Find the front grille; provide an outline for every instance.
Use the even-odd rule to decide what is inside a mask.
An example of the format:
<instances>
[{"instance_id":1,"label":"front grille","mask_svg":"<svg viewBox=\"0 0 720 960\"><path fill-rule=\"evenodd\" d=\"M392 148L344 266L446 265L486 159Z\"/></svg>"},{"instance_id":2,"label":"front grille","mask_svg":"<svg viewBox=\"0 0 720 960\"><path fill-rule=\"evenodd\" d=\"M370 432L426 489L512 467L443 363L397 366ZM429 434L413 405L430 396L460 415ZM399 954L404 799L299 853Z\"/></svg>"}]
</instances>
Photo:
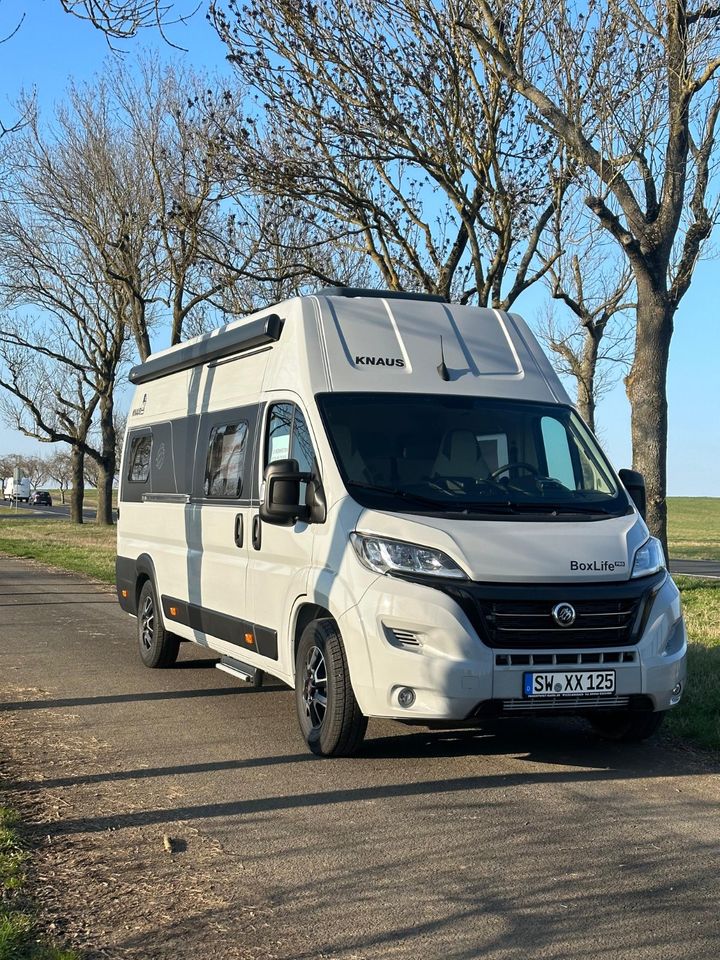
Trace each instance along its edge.
<instances>
[{"instance_id":1,"label":"front grille","mask_svg":"<svg viewBox=\"0 0 720 960\"><path fill-rule=\"evenodd\" d=\"M431 584L454 599L464 611L481 640L492 648L505 651L564 651L601 650L608 647L627 647L639 641L644 629L653 601L667 574L662 571L656 575L629 581L600 583L512 584L448 581ZM576 612L575 621L569 626L559 626L552 617L552 608L561 603L570 603Z\"/></svg>"},{"instance_id":2,"label":"front grille","mask_svg":"<svg viewBox=\"0 0 720 960\"><path fill-rule=\"evenodd\" d=\"M480 602L480 609L485 627L486 642L493 647L505 649L572 647L623 646L630 644L640 602L639 598L609 599L577 601L573 604L576 614L575 622L571 626L563 627L558 625L550 614L553 606L546 601L516 601L512 600Z\"/></svg>"},{"instance_id":3,"label":"front grille","mask_svg":"<svg viewBox=\"0 0 720 960\"><path fill-rule=\"evenodd\" d=\"M630 696L603 695L593 696L586 696L579 697L545 697L534 699L510 699L501 701L501 708L503 712L528 712L550 710L562 710L604 707L613 708L625 708L629 706Z\"/></svg>"}]
</instances>

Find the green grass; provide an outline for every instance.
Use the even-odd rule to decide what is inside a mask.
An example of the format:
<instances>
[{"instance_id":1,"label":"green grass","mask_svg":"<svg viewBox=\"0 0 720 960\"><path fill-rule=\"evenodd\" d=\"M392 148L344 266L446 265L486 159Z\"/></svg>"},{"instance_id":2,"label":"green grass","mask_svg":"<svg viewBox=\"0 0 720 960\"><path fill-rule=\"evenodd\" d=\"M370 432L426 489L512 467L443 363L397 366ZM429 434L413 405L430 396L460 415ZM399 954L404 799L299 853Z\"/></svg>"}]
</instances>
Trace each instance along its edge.
<instances>
[{"instance_id":1,"label":"green grass","mask_svg":"<svg viewBox=\"0 0 720 960\"><path fill-rule=\"evenodd\" d=\"M0 960L78 960L78 955L74 952L49 945L38 939L35 921L31 911L31 905L24 892L25 880L24 865L29 854L16 828L18 818L14 811L0 806Z\"/></svg>"},{"instance_id":2,"label":"green grass","mask_svg":"<svg viewBox=\"0 0 720 960\"><path fill-rule=\"evenodd\" d=\"M0 507L0 552L8 555L36 560L48 565L95 578L111 584L115 581L116 527L98 526L92 523L73 525L68 520L54 519L17 519L10 510Z\"/></svg>"},{"instance_id":3,"label":"green grass","mask_svg":"<svg viewBox=\"0 0 720 960\"><path fill-rule=\"evenodd\" d=\"M685 693L679 706L670 711L667 720L667 730L714 750L720 750L720 581L706 580L677 576L676 581L681 590L683 606L689 637L688 662L688 676Z\"/></svg>"},{"instance_id":4,"label":"green grass","mask_svg":"<svg viewBox=\"0 0 720 960\"><path fill-rule=\"evenodd\" d=\"M720 498L668 498L668 536L670 557L674 559L720 559Z\"/></svg>"}]
</instances>

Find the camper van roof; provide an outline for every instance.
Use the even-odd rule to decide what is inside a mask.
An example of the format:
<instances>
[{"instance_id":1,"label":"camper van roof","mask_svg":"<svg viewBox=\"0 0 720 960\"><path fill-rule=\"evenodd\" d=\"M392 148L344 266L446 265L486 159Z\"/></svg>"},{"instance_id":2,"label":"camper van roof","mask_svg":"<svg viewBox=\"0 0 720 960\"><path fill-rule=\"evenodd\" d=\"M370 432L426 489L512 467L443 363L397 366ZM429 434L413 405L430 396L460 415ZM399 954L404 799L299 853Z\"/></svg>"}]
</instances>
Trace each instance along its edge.
<instances>
[{"instance_id":1,"label":"camper van roof","mask_svg":"<svg viewBox=\"0 0 720 960\"><path fill-rule=\"evenodd\" d=\"M130 371L130 381L137 386L202 366L267 351L263 361L251 366L263 383L293 385L303 393L351 391L460 394L506 397L542 402L570 402L557 376L528 328L519 316L492 309L448 303L439 297L333 286L310 296L296 297L154 355ZM247 371L234 390L250 389Z\"/></svg>"}]
</instances>

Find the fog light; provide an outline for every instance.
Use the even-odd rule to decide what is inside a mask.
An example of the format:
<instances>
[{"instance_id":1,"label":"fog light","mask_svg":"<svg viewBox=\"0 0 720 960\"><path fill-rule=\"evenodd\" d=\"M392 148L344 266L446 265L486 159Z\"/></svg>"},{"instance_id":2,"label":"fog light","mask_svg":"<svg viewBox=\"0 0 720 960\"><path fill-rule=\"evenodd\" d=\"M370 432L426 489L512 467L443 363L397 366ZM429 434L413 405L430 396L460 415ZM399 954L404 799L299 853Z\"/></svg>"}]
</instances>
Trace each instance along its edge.
<instances>
[{"instance_id":1,"label":"fog light","mask_svg":"<svg viewBox=\"0 0 720 960\"><path fill-rule=\"evenodd\" d=\"M404 708L409 708L414 704L416 697L415 691L411 688L405 687L399 690L397 697L399 705Z\"/></svg>"},{"instance_id":2,"label":"fog light","mask_svg":"<svg viewBox=\"0 0 720 960\"><path fill-rule=\"evenodd\" d=\"M682 684L678 682L673 688L672 691L672 695L675 696L679 696L682 690Z\"/></svg>"}]
</instances>

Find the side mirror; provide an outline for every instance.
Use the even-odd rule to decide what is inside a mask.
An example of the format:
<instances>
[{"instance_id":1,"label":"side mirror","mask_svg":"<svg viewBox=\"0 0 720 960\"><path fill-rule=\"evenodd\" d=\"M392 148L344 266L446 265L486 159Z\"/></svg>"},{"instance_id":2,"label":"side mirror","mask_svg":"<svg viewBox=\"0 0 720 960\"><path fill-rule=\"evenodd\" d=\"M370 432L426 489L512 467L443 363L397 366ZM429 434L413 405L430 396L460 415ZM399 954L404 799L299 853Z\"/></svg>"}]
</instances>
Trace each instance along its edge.
<instances>
[{"instance_id":1,"label":"side mirror","mask_svg":"<svg viewBox=\"0 0 720 960\"><path fill-rule=\"evenodd\" d=\"M310 508L300 503L300 484L311 480L311 474L299 472L299 465L295 459L274 461L266 466L264 474L264 494L259 509L260 518L265 522L282 525L292 525L298 520L306 521L310 519Z\"/></svg>"},{"instance_id":2,"label":"side mirror","mask_svg":"<svg viewBox=\"0 0 720 960\"><path fill-rule=\"evenodd\" d=\"M628 469L621 469L619 472L619 477L629 495L636 507L642 518L646 519L646 492L645 481L643 475L636 471Z\"/></svg>"}]
</instances>

